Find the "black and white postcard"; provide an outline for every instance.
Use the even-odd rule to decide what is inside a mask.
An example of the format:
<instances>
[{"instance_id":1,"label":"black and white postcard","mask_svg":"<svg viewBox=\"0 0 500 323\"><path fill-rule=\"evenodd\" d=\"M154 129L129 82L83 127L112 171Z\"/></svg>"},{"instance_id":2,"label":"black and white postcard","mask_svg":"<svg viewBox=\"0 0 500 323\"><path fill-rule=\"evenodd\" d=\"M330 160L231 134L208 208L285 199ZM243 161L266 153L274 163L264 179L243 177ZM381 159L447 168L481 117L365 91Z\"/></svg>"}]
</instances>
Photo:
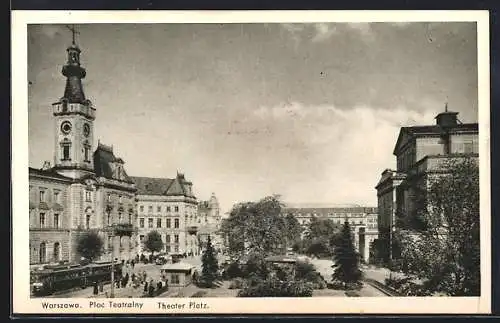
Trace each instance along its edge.
<instances>
[{"instance_id":1,"label":"black and white postcard","mask_svg":"<svg viewBox=\"0 0 500 323\"><path fill-rule=\"evenodd\" d=\"M381 313L489 313L491 280L490 266L489 30L488 11L268 11L256 12L106 11L14 11L12 16L13 246L13 313L57 314L61 313L112 314Z\"/></svg>"}]
</instances>

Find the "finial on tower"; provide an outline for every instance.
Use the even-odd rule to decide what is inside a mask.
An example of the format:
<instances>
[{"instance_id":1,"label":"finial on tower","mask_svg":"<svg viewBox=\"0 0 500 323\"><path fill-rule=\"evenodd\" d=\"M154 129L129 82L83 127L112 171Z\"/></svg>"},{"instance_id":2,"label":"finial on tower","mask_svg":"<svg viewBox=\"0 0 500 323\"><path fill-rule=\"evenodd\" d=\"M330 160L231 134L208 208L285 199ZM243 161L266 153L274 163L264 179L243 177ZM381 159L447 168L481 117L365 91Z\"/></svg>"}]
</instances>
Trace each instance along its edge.
<instances>
[{"instance_id":1,"label":"finial on tower","mask_svg":"<svg viewBox=\"0 0 500 323\"><path fill-rule=\"evenodd\" d=\"M76 34L80 34L79 33L76 29L74 24L72 25L66 25L66 29L67 27L72 33L72 44L75 45L76 45Z\"/></svg>"},{"instance_id":2,"label":"finial on tower","mask_svg":"<svg viewBox=\"0 0 500 323\"><path fill-rule=\"evenodd\" d=\"M445 112L448 112L448 102L445 102Z\"/></svg>"}]
</instances>

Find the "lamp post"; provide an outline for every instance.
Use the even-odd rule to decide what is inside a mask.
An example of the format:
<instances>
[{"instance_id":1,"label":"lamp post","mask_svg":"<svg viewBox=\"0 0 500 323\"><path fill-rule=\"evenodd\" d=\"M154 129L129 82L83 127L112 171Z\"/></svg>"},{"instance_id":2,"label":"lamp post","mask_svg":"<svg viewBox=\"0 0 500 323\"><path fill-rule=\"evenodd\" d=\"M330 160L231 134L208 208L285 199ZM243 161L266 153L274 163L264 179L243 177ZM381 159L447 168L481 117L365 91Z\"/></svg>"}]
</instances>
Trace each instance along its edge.
<instances>
[{"instance_id":1,"label":"lamp post","mask_svg":"<svg viewBox=\"0 0 500 323\"><path fill-rule=\"evenodd\" d=\"M112 230L111 241L111 281L111 285L110 298L114 298L114 245L113 241L114 235Z\"/></svg>"}]
</instances>

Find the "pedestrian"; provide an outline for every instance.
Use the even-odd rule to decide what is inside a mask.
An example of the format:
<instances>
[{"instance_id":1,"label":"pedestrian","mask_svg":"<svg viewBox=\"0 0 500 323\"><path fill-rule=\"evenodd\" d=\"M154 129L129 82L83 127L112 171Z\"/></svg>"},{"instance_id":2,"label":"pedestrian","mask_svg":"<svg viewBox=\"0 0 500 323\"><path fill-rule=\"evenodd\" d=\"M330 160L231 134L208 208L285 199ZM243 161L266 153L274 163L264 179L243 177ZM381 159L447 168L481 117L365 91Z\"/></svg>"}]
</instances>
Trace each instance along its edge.
<instances>
[{"instance_id":1,"label":"pedestrian","mask_svg":"<svg viewBox=\"0 0 500 323\"><path fill-rule=\"evenodd\" d=\"M149 287L149 291L148 296L150 297L154 297L154 293L155 289L153 284L153 280L151 280Z\"/></svg>"},{"instance_id":2,"label":"pedestrian","mask_svg":"<svg viewBox=\"0 0 500 323\"><path fill-rule=\"evenodd\" d=\"M100 293L103 293L104 289L104 284L105 283L101 282L99 287Z\"/></svg>"},{"instance_id":3,"label":"pedestrian","mask_svg":"<svg viewBox=\"0 0 500 323\"><path fill-rule=\"evenodd\" d=\"M132 282L134 282L136 277L135 273L132 273L131 278Z\"/></svg>"},{"instance_id":4,"label":"pedestrian","mask_svg":"<svg viewBox=\"0 0 500 323\"><path fill-rule=\"evenodd\" d=\"M98 295L98 284L96 280L93 285L93 295Z\"/></svg>"},{"instance_id":5,"label":"pedestrian","mask_svg":"<svg viewBox=\"0 0 500 323\"><path fill-rule=\"evenodd\" d=\"M149 283L145 282L144 287L144 293L147 293L148 291L148 284Z\"/></svg>"},{"instance_id":6,"label":"pedestrian","mask_svg":"<svg viewBox=\"0 0 500 323\"><path fill-rule=\"evenodd\" d=\"M162 287L162 283L160 280L157 285L158 291L161 291Z\"/></svg>"},{"instance_id":7,"label":"pedestrian","mask_svg":"<svg viewBox=\"0 0 500 323\"><path fill-rule=\"evenodd\" d=\"M133 270L135 266L135 262L132 258L131 265L131 266Z\"/></svg>"}]
</instances>

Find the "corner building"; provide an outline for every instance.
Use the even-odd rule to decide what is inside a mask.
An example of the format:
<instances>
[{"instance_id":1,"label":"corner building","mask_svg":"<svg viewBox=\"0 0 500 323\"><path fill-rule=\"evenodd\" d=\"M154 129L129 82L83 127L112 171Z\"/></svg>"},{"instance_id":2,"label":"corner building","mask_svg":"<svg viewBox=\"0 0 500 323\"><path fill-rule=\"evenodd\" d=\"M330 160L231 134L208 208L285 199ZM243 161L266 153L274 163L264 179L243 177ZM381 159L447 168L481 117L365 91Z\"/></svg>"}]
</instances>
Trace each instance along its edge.
<instances>
[{"instance_id":1,"label":"corner building","mask_svg":"<svg viewBox=\"0 0 500 323\"><path fill-rule=\"evenodd\" d=\"M90 231L96 231L103 239L105 250L100 259L118 258L126 260L136 256L136 225L137 221L135 201L136 188L134 183L128 176L124 167L124 161L113 154L113 147L99 143L94 151L94 122L96 118L96 110L91 101L86 99L81 81L86 75L86 71L80 64L80 49L74 42L67 50L67 61L61 72L67 78L63 97L53 105L54 147L54 166L46 161L41 169L29 168L29 232L30 264L37 265L66 261L73 262L79 261L81 257L76 250L78 238Z\"/></svg>"},{"instance_id":2,"label":"corner building","mask_svg":"<svg viewBox=\"0 0 500 323\"><path fill-rule=\"evenodd\" d=\"M170 253L185 253L191 255L199 255L201 251L199 246L198 231L200 226L200 222L198 218L198 202L192 191L192 183L186 180L184 174L178 173L175 178L131 177L138 190L137 195L138 217L137 224L139 232L138 240L139 252L146 252L144 246L144 242L149 232L156 231L161 235L164 246L163 252Z\"/></svg>"},{"instance_id":3,"label":"corner building","mask_svg":"<svg viewBox=\"0 0 500 323\"><path fill-rule=\"evenodd\" d=\"M382 250L383 257L386 262L398 257L393 241L394 232L398 230L415 229L420 225L416 213L426 202L422 199L434 179L447 172L447 162L469 157L478 162L479 154L479 132L477 123L462 123L458 118L458 113L450 111L446 107L445 111L440 113L436 117L436 124L407 127L401 128L393 153L397 162L397 170L384 170L377 185L379 228L384 250Z\"/></svg>"}]
</instances>

